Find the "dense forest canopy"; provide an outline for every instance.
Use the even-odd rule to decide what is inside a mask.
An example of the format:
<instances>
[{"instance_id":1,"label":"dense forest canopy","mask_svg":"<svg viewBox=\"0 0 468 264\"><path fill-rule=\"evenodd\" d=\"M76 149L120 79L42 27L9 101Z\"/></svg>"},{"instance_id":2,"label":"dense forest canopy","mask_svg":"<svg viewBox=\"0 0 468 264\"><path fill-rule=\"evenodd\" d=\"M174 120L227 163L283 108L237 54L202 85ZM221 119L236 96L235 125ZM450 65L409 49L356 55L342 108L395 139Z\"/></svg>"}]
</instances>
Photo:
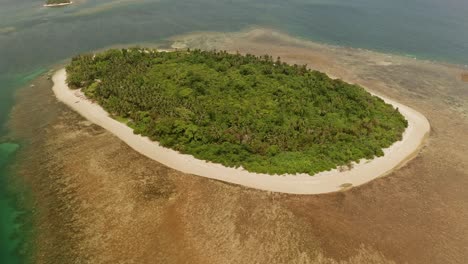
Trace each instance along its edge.
<instances>
[{"instance_id":1,"label":"dense forest canopy","mask_svg":"<svg viewBox=\"0 0 468 264\"><path fill-rule=\"evenodd\" d=\"M46 3L46 4L51 5L58 4L71 3L71 0L47 0Z\"/></svg>"},{"instance_id":2,"label":"dense forest canopy","mask_svg":"<svg viewBox=\"0 0 468 264\"><path fill-rule=\"evenodd\" d=\"M73 58L71 64L67 66L67 82L71 88L82 89L85 95L98 103L116 118L127 123L137 133L158 141L164 146L210 161L233 167L241 166L250 171L273 174L296 173L307 173L312 174L349 164L362 158L370 158L383 155L382 149L401 139L407 123L399 111L357 85L348 84L340 80L333 80L323 73L309 70L306 66L290 65L266 55L259 57L251 55L230 54L224 51L209 51L193 50L169 52L160 52L148 49L133 48L120 50L114 49L98 54L81 55Z\"/></svg>"}]
</instances>

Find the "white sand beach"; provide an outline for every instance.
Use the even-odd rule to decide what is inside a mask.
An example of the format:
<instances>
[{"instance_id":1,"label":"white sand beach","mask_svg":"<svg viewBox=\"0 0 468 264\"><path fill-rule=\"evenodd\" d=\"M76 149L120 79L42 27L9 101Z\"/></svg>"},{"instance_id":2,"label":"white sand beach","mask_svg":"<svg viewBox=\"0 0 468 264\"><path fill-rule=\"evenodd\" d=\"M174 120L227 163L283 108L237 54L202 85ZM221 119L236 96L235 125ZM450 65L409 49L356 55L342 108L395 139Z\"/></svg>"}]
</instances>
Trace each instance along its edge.
<instances>
[{"instance_id":1,"label":"white sand beach","mask_svg":"<svg viewBox=\"0 0 468 264\"><path fill-rule=\"evenodd\" d=\"M267 191L295 194L317 194L333 192L342 190L343 185L359 186L376 178L383 176L400 167L416 156L430 130L429 122L422 114L404 105L380 96L386 102L397 108L408 121L408 126L403 135L403 139L384 150L385 155L371 160L362 160L350 170L345 171L333 170L316 174L312 176L307 174L287 175L273 175L253 173L239 168L231 168L197 159L190 155L182 154L176 151L160 146L159 143L142 136L134 134L132 129L126 125L112 118L103 108L87 99L81 91L69 89L66 83L66 72L64 68L55 73L52 79L54 83L53 90L58 100L64 103L90 121L104 128L122 140L132 148L142 154L169 167L186 173Z\"/></svg>"},{"instance_id":2,"label":"white sand beach","mask_svg":"<svg viewBox=\"0 0 468 264\"><path fill-rule=\"evenodd\" d=\"M51 4L44 4L43 7L57 7L69 5L73 4L73 3L71 0L69 3L65 3Z\"/></svg>"}]
</instances>

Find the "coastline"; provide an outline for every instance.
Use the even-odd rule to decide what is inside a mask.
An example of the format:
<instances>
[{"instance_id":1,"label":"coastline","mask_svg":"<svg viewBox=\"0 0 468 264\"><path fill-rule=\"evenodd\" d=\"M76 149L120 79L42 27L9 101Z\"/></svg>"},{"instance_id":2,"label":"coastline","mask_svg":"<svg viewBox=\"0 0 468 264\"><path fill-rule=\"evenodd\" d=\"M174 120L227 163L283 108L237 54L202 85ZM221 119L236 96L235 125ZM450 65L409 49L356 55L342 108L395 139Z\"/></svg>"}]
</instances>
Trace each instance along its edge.
<instances>
[{"instance_id":1,"label":"coastline","mask_svg":"<svg viewBox=\"0 0 468 264\"><path fill-rule=\"evenodd\" d=\"M43 7L57 7L69 5L73 4L73 3L71 0L69 3L65 3L53 4L44 4Z\"/></svg>"},{"instance_id":2,"label":"coastline","mask_svg":"<svg viewBox=\"0 0 468 264\"><path fill-rule=\"evenodd\" d=\"M317 194L334 192L342 190L344 185L355 187L366 183L374 179L385 175L400 167L410 160L415 157L430 129L429 121L420 113L406 106L381 96L384 101L398 108L408 122L408 126L403 135L402 140L383 150L385 155L369 161L361 160L353 169L341 172L337 169L318 173L312 176L307 174L287 175L273 175L254 173L249 172L240 168L231 168L218 164L196 159L190 155L180 153L171 149L165 148L145 137L139 135L135 135L130 127L111 118L103 108L87 99L80 90L70 90L65 81L67 76L64 68L54 74L52 78L54 83L53 88L54 93L58 100L66 104L85 118L109 131L122 140L134 150L173 169L186 173L267 191L295 194Z\"/></svg>"}]
</instances>

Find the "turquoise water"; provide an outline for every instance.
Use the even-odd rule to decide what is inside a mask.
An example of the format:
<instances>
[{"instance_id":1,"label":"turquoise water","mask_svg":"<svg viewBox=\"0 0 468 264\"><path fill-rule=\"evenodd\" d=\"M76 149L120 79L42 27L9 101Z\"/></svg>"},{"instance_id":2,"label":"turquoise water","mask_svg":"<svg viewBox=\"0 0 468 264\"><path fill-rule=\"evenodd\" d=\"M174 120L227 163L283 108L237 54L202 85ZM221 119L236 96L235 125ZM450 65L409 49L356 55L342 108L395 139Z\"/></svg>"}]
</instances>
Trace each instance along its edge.
<instances>
[{"instance_id":1,"label":"turquoise water","mask_svg":"<svg viewBox=\"0 0 468 264\"><path fill-rule=\"evenodd\" d=\"M0 263L20 263L18 258L15 256L20 246L21 238L15 235L21 233L19 229L21 224L16 221L20 211L15 206L15 202L14 197L9 197L5 195L7 192L6 179L5 174L8 173L5 166L9 160L14 154L19 147L19 145L14 143L0 143L0 177L0 201L0 207L1 211L0 218L0 256L3 256L3 261Z\"/></svg>"},{"instance_id":2,"label":"turquoise water","mask_svg":"<svg viewBox=\"0 0 468 264\"><path fill-rule=\"evenodd\" d=\"M117 44L159 41L169 36L194 31L237 31L250 26L262 26L280 29L296 36L322 42L369 49L461 64L468 64L468 0L289 0L131 0L76 0L78 4L62 8L47 9L41 7L44 0L0 0L0 137L6 133L4 126L14 101L13 96L15 91L47 67L78 53ZM16 219L19 211L14 202L18 194L8 193L5 186L8 175L15 175L6 169L14 160L14 153L18 145L4 142L0 149L0 211L1 215L0 230L0 263L21 263L25 261L16 251L21 241L22 227Z\"/></svg>"},{"instance_id":3,"label":"turquoise water","mask_svg":"<svg viewBox=\"0 0 468 264\"><path fill-rule=\"evenodd\" d=\"M25 242L31 229L30 222L21 217L27 216L30 212L23 208L18 207L18 201L25 198L25 188L17 188L16 193L11 193L11 189L8 188L9 180L15 172L9 169L9 163L14 160L15 154L20 147L19 143L2 140L0 136L0 263L10 264L23 263L26 261L29 254L23 252L26 246ZM1 120L0 135L1 136L7 133L5 125L7 115L6 114L13 105L13 92L14 88L21 87L35 78L45 71L41 69L29 73L13 76L9 78L0 79L0 84L11 89L0 89L0 120Z\"/></svg>"}]
</instances>

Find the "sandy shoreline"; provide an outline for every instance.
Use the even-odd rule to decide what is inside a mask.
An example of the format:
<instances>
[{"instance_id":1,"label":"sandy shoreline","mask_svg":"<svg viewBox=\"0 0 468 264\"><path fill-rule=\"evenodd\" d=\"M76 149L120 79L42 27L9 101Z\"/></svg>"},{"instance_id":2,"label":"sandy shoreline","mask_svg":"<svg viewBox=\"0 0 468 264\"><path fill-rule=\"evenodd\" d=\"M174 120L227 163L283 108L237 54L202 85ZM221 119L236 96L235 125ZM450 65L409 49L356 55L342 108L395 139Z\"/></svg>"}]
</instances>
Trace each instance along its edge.
<instances>
[{"instance_id":1,"label":"sandy shoreline","mask_svg":"<svg viewBox=\"0 0 468 264\"><path fill-rule=\"evenodd\" d=\"M57 7L69 5L73 4L73 2L68 2L70 3L66 3L52 4L44 4L43 7Z\"/></svg>"},{"instance_id":2,"label":"sandy shoreline","mask_svg":"<svg viewBox=\"0 0 468 264\"><path fill-rule=\"evenodd\" d=\"M343 184L352 184L352 186L358 186L384 175L399 167L416 155L430 129L429 121L420 113L406 106L383 97L386 102L398 108L408 121L408 127L404 132L402 141L396 142L390 147L384 150L385 155L370 161L363 160L351 170L340 172L337 169L316 174L312 176L306 174L290 175L273 175L253 173L241 169L231 168L197 159L190 155L182 154L176 151L163 147L147 138L139 135L135 135L130 127L111 118L103 108L87 99L80 90L70 90L65 81L67 76L64 68L55 73L52 79L54 83L53 90L58 100L66 104L87 119L111 132L135 150L142 154L171 168L187 173L267 191L297 194L316 194L333 192L341 190Z\"/></svg>"}]
</instances>

